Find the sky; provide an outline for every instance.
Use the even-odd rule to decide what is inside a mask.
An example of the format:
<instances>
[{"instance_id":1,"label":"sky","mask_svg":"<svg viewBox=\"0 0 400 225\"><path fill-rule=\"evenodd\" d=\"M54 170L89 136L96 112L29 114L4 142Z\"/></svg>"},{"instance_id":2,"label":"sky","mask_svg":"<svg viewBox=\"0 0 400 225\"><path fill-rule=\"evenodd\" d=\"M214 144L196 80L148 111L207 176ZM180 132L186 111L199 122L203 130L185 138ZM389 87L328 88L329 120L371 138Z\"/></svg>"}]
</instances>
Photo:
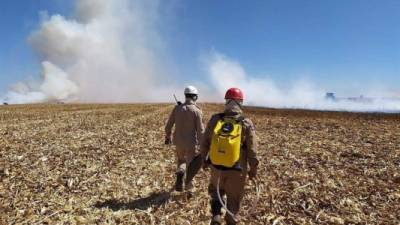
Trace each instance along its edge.
<instances>
[{"instance_id":1,"label":"sky","mask_svg":"<svg viewBox=\"0 0 400 225\"><path fill-rule=\"evenodd\" d=\"M360 95L363 88L383 87L394 92L400 91L400 12L400 0L337 0L333 1L313 0L302 1L298 0L259 0L249 1L227 0L167 0L160 3L158 28L167 60L176 79L183 83L188 83L194 80L206 81L210 78L205 75L203 58L211 51L221 52L240 63L250 76L257 78L267 77L283 87L297 80L306 79L327 90L348 95ZM9 87L19 81L38 78L41 70L41 60L27 41L31 33L39 28L44 12L49 15L58 14L71 17L74 12L74 0L2 0L0 4L2 11L0 15L0 93L6 92Z\"/></svg>"}]
</instances>

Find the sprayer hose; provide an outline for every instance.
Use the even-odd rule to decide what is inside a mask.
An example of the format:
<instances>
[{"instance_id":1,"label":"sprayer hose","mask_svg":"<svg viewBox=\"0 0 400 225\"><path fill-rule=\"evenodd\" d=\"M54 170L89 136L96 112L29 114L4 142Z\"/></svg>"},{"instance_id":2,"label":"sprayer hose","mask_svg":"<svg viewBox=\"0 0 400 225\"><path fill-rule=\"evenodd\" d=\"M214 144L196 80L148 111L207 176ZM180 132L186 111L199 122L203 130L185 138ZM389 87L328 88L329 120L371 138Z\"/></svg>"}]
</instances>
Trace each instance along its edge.
<instances>
[{"instance_id":1,"label":"sprayer hose","mask_svg":"<svg viewBox=\"0 0 400 225\"><path fill-rule=\"evenodd\" d=\"M220 203L227 213L236 221L238 221L238 220L235 214L230 211L227 207L226 203L223 200L220 194L220 181L221 173L220 170L218 174L217 185L217 195ZM257 183L256 179L252 179L252 181L254 184L256 191L256 199L252 204L254 208L256 208L260 197L260 190L258 182Z\"/></svg>"},{"instance_id":2,"label":"sprayer hose","mask_svg":"<svg viewBox=\"0 0 400 225\"><path fill-rule=\"evenodd\" d=\"M217 186L217 193L219 201L222 206L229 215L236 221L237 221L237 219L235 215L236 214L234 214L227 208L226 204L222 199L220 193L220 171L218 175Z\"/></svg>"}]
</instances>

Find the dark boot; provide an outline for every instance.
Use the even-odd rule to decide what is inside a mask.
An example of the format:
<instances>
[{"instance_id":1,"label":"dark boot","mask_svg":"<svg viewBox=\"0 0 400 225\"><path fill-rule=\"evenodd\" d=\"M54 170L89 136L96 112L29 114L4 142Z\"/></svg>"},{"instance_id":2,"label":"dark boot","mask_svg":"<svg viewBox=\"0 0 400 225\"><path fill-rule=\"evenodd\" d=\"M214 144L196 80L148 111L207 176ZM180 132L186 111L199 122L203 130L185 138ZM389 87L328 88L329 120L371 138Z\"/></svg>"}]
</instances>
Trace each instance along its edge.
<instances>
[{"instance_id":1,"label":"dark boot","mask_svg":"<svg viewBox=\"0 0 400 225\"><path fill-rule=\"evenodd\" d=\"M175 190L179 192L182 192L183 190L183 181L184 173L183 171L180 171L176 172L176 177Z\"/></svg>"},{"instance_id":2,"label":"dark boot","mask_svg":"<svg viewBox=\"0 0 400 225\"><path fill-rule=\"evenodd\" d=\"M222 223L221 217L220 215L217 215L213 216L213 217L211 221L210 225L221 225Z\"/></svg>"},{"instance_id":3,"label":"dark boot","mask_svg":"<svg viewBox=\"0 0 400 225\"><path fill-rule=\"evenodd\" d=\"M185 190L190 191L192 191L194 187L192 182L186 183L185 181Z\"/></svg>"},{"instance_id":4,"label":"dark boot","mask_svg":"<svg viewBox=\"0 0 400 225\"><path fill-rule=\"evenodd\" d=\"M187 199L189 199L193 197L194 196L194 192L193 191L194 187L192 183L193 182L187 183L185 181L185 190L187 194Z\"/></svg>"},{"instance_id":5,"label":"dark boot","mask_svg":"<svg viewBox=\"0 0 400 225\"><path fill-rule=\"evenodd\" d=\"M226 214L225 217L226 225L235 225L239 222L236 217L231 217L230 215Z\"/></svg>"},{"instance_id":6,"label":"dark boot","mask_svg":"<svg viewBox=\"0 0 400 225\"><path fill-rule=\"evenodd\" d=\"M211 221L210 225L220 225L222 224L221 215L221 210L222 206L218 199L212 199L211 202L211 212L213 216Z\"/></svg>"},{"instance_id":7,"label":"dark boot","mask_svg":"<svg viewBox=\"0 0 400 225\"><path fill-rule=\"evenodd\" d=\"M236 225L237 223L238 222L226 221L226 225Z\"/></svg>"}]
</instances>

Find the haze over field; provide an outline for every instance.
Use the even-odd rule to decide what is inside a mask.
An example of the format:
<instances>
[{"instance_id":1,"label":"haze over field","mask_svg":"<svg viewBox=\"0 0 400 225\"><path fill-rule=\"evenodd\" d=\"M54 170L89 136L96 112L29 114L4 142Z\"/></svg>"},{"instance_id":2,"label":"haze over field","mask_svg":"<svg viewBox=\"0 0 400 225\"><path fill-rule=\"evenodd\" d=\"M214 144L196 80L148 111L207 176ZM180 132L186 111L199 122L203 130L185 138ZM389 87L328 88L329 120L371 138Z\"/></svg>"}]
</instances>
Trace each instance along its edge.
<instances>
[{"instance_id":1,"label":"haze over field","mask_svg":"<svg viewBox=\"0 0 400 225\"><path fill-rule=\"evenodd\" d=\"M160 12L160 1L96 0L76 0L75 11L71 17L44 14L40 27L32 32L28 39L30 44L42 62L42 75L40 81L21 81L14 85L0 100L11 104L55 101L74 102L160 102L171 101L173 93L181 94L182 87L189 83L198 86L201 92L201 101L221 101L226 89L233 86L239 87L244 90L247 104L270 107L279 107L333 110L368 111L400 111L400 93L385 87L373 88L369 85L355 92L373 98L366 101L353 101L346 99L338 101L327 101L324 94L330 89L314 83L312 79L293 79L291 84L281 87L267 73L259 76L248 73L239 61L219 51L216 45L204 50L205 54L199 56L206 78L190 77L189 82L180 82L179 77L169 65L168 43L160 32L160 21L165 20ZM181 63L177 58L173 64L179 67Z\"/></svg>"}]
</instances>

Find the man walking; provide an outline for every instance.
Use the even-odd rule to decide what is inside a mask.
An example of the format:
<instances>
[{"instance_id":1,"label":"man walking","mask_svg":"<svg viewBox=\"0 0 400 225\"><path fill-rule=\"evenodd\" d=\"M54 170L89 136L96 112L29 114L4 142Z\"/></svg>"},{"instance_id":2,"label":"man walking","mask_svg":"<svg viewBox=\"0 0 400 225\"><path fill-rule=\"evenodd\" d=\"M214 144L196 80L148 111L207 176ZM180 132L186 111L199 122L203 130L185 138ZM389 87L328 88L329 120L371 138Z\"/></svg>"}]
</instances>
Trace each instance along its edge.
<instances>
[{"instance_id":1,"label":"man walking","mask_svg":"<svg viewBox=\"0 0 400 225\"><path fill-rule=\"evenodd\" d=\"M226 194L227 202L226 206L227 212L225 219L228 225L238 224L235 216L239 211L241 201L243 197L246 178L248 173L250 179L255 179L257 172L257 167L259 162L256 156L256 150L257 146L255 128L251 120L242 116L243 93L237 88L231 88L226 92L225 99L225 109L223 113L213 115L207 125L201 145L201 154L204 160L206 168L209 163L211 166L211 178L209 186L209 192L211 199L211 208L212 216L211 225L219 225L222 223L221 218L221 212L222 204L225 204L222 199ZM250 167L249 171L247 168L248 163Z\"/></svg>"},{"instance_id":2,"label":"man walking","mask_svg":"<svg viewBox=\"0 0 400 225\"><path fill-rule=\"evenodd\" d=\"M189 164L194 158L196 154L196 145L198 145L204 131L204 126L202 120L202 111L196 104L198 97L198 91L194 86L189 86L184 89L185 99L185 103L176 105L171 114L165 128L165 144L172 144L171 135L173 126L175 125L175 129L173 135L173 142L176 146L176 155L177 165L175 189L177 191L183 191L183 178ZM192 188L192 181L188 179L185 183L185 189L188 190Z\"/></svg>"}]
</instances>

